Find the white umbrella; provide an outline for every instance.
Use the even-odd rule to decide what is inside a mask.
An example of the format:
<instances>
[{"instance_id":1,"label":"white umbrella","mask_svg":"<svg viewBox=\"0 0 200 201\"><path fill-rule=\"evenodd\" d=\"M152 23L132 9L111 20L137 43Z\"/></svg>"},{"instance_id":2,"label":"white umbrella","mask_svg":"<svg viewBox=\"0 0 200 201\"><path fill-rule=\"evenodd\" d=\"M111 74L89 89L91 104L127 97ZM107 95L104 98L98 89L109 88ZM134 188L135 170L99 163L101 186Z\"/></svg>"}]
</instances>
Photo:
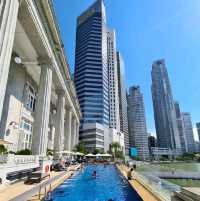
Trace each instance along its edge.
<instances>
[{"instance_id":1,"label":"white umbrella","mask_svg":"<svg viewBox=\"0 0 200 201\"><path fill-rule=\"evenodd\" d=\"M84 156L84 154L80 152L74 152L74 155L80 156Z\"/></svg>"},{"instance_id":2,"label":"white umbrella","mask_svg":"<svg viewBox=\"0 0 200 201\"><path fill-rule=\"evenodd\" d=\"M63 150L65 151L61 151L61 153L69 154L73 154L74 152L67 150Z\"/></svg>"},{"instance_id":3,"label":"white umbrella","mask_svg":"<svg viewBox=\"0 0 200 201\"><path fill-rule=\"evenodd\" d=\"M89 157L94 157L97 156L91 153L88 154L84 156Z\"/></svg>"},{"instance_id":4,"label":"white umbrella","mask_svg":"<svg viewBox=\"0 0 200 201\"><path fill-rule=\"evenodd\" d=\"M104 155L99 153L95 155L98 157L100 157Z\"/></svg>"}]
</instances>

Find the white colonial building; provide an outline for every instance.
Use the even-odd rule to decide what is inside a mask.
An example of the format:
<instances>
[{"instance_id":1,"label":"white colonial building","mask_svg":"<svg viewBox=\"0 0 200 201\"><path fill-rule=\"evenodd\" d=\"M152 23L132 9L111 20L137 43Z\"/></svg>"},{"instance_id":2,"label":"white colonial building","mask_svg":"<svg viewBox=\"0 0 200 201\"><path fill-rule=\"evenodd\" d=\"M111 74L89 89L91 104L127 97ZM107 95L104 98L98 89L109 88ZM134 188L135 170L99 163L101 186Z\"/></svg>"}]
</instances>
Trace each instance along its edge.
<instances>
[{"instance_id":1,"label":"white colonial building","mask_svg":"<svg viewBox=\"0 0 200 201\"><path fill-rule=\"evenodd\" d=\"M9 147L10 151L16 151L24 149L31 149L34 155L38 155L45 156L48 148L53 150L57 153L67 150L72 150L79 140L79 120L81 116L79 105L77 100L74 86L70 76L70 72L60 36L59 29L56 21L51 0L1 0L0 3L0 115L1 119L0 124L0 138L8 141L12 143Z\"/></svg>"}]
</instances>

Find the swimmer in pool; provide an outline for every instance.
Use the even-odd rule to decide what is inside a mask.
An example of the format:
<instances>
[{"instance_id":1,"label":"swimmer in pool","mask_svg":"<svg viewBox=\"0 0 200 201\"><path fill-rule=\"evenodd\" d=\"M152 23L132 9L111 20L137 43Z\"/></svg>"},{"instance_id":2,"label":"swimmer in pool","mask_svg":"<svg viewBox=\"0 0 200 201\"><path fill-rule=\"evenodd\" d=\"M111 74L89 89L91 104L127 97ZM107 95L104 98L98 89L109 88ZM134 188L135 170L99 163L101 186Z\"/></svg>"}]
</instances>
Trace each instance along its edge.
<instances>
[{"instance_id":1,"label":"swimmer in pool","mask_svg":"<svg viewBox=\"0 0 200 201\"><path fill-rule=\"evenodd\" d=\"M96 175L96 171L93 171L92 177L95 178L96 178L97 174Z\"/></svg>"}]
</instances>

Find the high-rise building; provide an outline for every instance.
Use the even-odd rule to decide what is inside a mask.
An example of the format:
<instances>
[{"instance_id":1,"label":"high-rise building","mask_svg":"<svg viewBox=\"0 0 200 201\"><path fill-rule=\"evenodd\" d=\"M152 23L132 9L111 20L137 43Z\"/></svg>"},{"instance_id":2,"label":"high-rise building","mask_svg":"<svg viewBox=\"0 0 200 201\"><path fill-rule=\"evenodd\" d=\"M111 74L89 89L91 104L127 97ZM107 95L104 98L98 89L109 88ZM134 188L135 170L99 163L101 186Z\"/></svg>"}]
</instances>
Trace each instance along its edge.
<instances>
[{"instance_id":1,"label":"high-rise building","mask_svg":"<svg viewBox=\"0 0 200 201\"><path fill-rule=\"evenodd\" d=\"M107 34L106 19L105 8L102 0L98 0L79 16L77 20L76 43L75 70L75 74L74 76L76 89L82 113L82 117L80 131L80 138L85 144L87 148L92 150L97 148L100 149L104 149L104 137L106 129L109 125L109 102L108 79L107 56Z\"/></svg>"},{"instance_id":2,"label":"high-rise building","mask_svg":"<svg viewBox=\"0 0 200 201\"><path fill-rule=\"evenodd\" d=\"M120 130L119 104L118 85L117 59L116 52L116 40L115 31L109 29L106 25L106 19L105 8L102 0L98 0L77 18L76 44L75 72L74 77L77 93L82 113L82 117L80 129L80 140L85 143L86 147L89 151L93 151L95 149L101 149L108 152L110 142L111 143L114 141L119 142L124 151L124 134Z\"/></svg>"},{"instance_id":3,"label":"high-rise building","mask_svg":"<svg viewBox=\"0 0 200 201\"><path fill-rule=\"evenodd\" d=\"M183 121L181 112L179 103L176 100L174 103L175 107L176 115L177 124L179 132L180 139L182 151L183 153L187 152L186 149L186 139Z\"/></svg>"},{"instance_id":4,"label":"high-rise building","mask_svg":"<svg viewBox=\"0 0 200 201\"><path fill-rule=\"evenodd\" d=\"M153 135L152 137L149 133L148 138L148 140L149 148L154 147L156 147L156 139Z\"/></svg>"},{"instance_id":5,"label":"high-rise building","mask_svg":"<svg viewBox=\"0 0 200 201\"><path fill-rule=\"evenodd\" d=\"M108 67L109 87L109 118L110 128L113 128L117 130L118 131L120 131L119 109L119 105L118 86L118 80L117 65L116 46L116 42L115 31L113 30L107 30L107 54L108 62L107 60Z\"/></svg>"},{"instance_id":6,"label":"high-rise building","mask_svg":"<svg viewBox=\"0 0 200 201\"><path fill-rule=\"evenodd\" d=\"M148 135L146 127L146 122L144 104L143 100L143 96L140 90L139 86L133 86L129 88L128 103L128 108L129 134L130 146L132 147L136 147L138 151L138 156L142 159L144 160L149 158L148 138Z\"/></svg>"},{"instance_id":7,"label":"high-rise building","mask_svg":"<svg viewBox=\"0 0 200 201\"><path fill-rule=\"evenodd\" d=\"M200 142L200 122L196 123L196 126L199 140Z\"/></svg>"},{"instance_id":8,"label":"high-rise building","mask_svg":"<svg viewBox=\"0 0 200 201\"><path fill-rule=\"evenodd\" d=\"M152 137L150 133L148 135L148 141L149 153L152 158L152 149L156 147L157 146L156 143L156 139L153 135Z\"/></svg>"},{"instance_id":9,"label":"high-rise building","mask_svg":"<svg viewBox=\"0 0 200 201\"><path fill-rule=\"evenodd\" d=\"M158 60L153 63L152 68L151 77L152 75L152 95L154 111L154 116L156 129L158 146L163 148L167 148L178 151L181 151L181 146L179 133L176 119L176 115L173 97L172 94L170 83L167 70L165 65L165 61L163 60Z\"/></svg>"},{"instance_id":10,"label":"high-rise building","mask_svg":"<svg viewBox=\"0 0 200 201\"><path fill-rule=\"evenodd\" d=\"M195 141L195 152L198 153L200 152L200 142L199 141Z\"/></svg>"},{"instance_id":11,"label":"high-rise building","mask_svg":"<svg viewBox=\"0 0 200 201\"><path fill-rule=\"evenodd\" d=\"M119 107L120 125L120 130L123 134L124 132L124 137L125 151L128 156L129 153L129 141L128 126L127 109L127 97L126 92L125 77L125 73L124 62L120 53L118 51L117 53L117 64L118 82L118 87L119 103Z\"/></svg>"},{"instance_id":12,"label":"high-rise building","mask_svg":"<svg viewBox=\"0 0 200 201\"><path fill-rule=\"evenodd\" d=\"M191 117L190 113L186 112L183 112L181 113L183 121L183 125L185 136L186 144L185 142L186 146L186 152L190 153L195 152L195 144L193 130L192 124Z\"/></svg>"}]
</instances>

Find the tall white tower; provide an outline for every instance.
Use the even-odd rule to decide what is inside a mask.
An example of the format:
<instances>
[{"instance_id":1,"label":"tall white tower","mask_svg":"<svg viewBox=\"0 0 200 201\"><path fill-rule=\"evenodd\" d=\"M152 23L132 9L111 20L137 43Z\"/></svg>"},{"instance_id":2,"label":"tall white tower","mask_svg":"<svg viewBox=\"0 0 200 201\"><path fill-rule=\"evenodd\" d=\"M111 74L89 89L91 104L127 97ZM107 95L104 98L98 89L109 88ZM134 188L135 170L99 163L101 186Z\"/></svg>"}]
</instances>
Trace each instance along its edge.
<instances>
[{"instance_id":1,"label":"tall white tower","mask_svg":"<svg viewBox=\"0 0 200 201\"><path fill-rule=\"evenodd\" d=\"M109 90L109 110L110 128L113 128L120 132L120 128L119 111L119 104L118 85L118 80L117 65L116 40L115 31L113 30L107 30L107 55L108 60L107 62L108 66L108 70Z\"/></svg>"}]
</instances>

